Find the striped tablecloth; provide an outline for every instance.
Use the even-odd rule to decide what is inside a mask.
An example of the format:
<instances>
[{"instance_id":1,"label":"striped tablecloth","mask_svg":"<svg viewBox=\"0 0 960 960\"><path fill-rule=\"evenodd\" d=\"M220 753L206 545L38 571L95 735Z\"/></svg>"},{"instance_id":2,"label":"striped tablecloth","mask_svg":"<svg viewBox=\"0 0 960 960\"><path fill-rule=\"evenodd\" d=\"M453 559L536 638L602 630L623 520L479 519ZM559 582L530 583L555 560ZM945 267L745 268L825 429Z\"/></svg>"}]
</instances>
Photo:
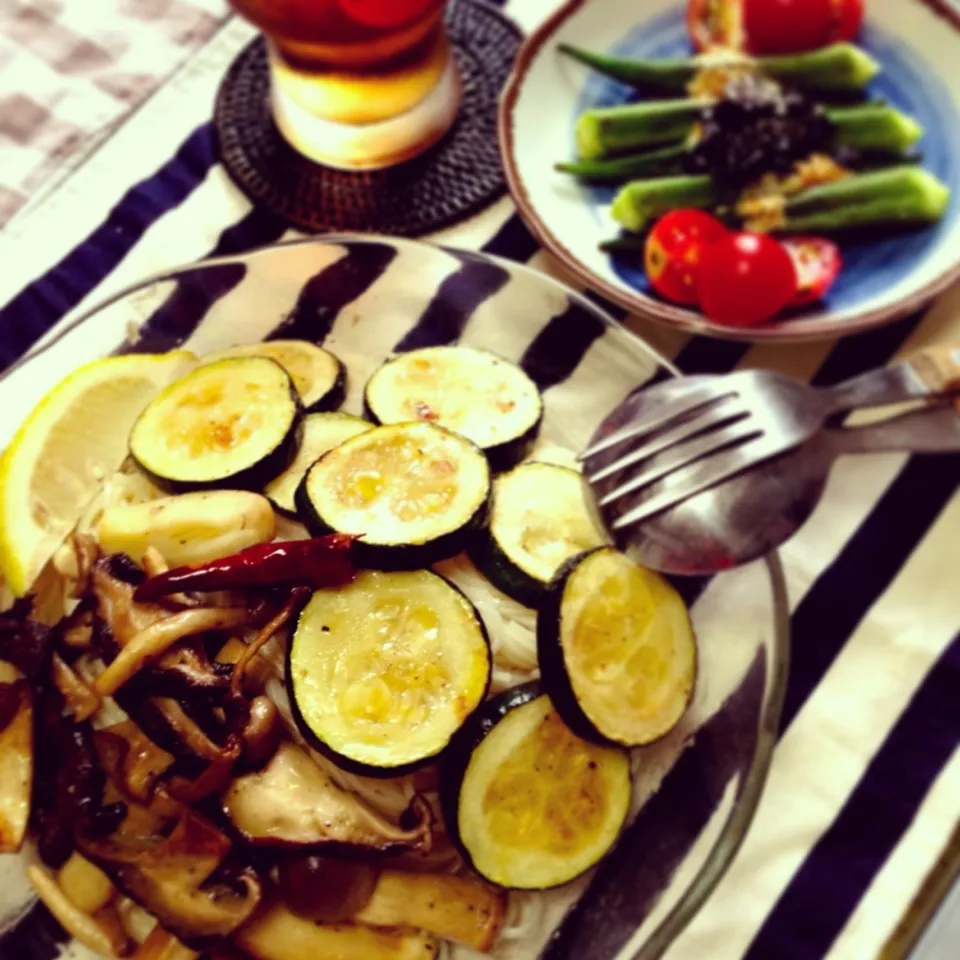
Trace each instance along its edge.
<instances>
[{"instance_id":1,"label":"striped tablecloth","mask_svg":"<svg viewBox=\"0 0 960 960\"><path fill-rule=\"evenodd\" d=\"M932 458L888 454L842 460L833 472L824 501L810 522L782 552L791 597L793 642L792 665L780 740L760 810L741 853L709 902L668 953L669 960L864 960L885 955L890 939L945 851L960 814L960 593L954 580L960 567L960 455ZM253 34L245 24L230 20L99 149L44 199L15 217L0 235L0 367L10 364L55 325L147 273L201 256L234 252L297 235L270 215L251 208L217 163L210 119L215 90L226 67ZM834 383L934 342L960 338L960 289L952 289L928 310L880 330L847 340L780 347L755 347L690 337L629 318L629 325L688 373L715 373L746 366L775 369L822 384ZM477 217L430 239L514 258L566 279L503 199ZM555 6L554 0L510 0L507 11L528 30Z\"/></svg>"}]
</instances>

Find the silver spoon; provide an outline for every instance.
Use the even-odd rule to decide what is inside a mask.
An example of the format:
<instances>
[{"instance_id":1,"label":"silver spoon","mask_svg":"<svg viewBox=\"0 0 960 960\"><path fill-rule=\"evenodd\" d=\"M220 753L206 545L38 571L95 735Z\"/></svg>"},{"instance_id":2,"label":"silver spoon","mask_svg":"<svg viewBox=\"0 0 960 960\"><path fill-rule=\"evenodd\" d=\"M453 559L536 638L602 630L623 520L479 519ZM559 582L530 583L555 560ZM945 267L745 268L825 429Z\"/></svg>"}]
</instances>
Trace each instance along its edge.
<instances>
[{"instance_id":1,"label":"silver spoon","mask_svg":"<svg viewBox=\"0 0 960 960\"><path fill-rule=\"evenodd\" d=\"M823 429L800 447L693 497L643 523L615 536L618 546L646 566L670 573L707 575L758 559L788 540L807 521L822 496L827 477L835 459L844 454L899 451L942 453L960 451L960 414L951 402L946 401L863 427ZM599 437L634 419L648 416L696 382L708 382L711 377L688 377L639 391L619 406L597 432ZM639 501L617 501L612 508L617 511L632 509ZM606 507L601 514L609 530L615 517ZM652 496L661 491L657 485L642 496ZM603 494L602 484L595 492Z\"/></svg>"}]
</instances>

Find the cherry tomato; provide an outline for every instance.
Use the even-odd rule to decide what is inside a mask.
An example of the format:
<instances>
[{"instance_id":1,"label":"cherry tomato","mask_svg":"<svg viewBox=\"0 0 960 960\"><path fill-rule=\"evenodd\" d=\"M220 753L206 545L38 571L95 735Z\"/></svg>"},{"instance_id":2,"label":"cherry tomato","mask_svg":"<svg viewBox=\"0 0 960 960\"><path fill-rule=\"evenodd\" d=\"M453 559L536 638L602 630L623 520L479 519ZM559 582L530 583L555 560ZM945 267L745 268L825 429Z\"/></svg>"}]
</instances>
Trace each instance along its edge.
<instances>
[{"instance_id":1,"label":"cherry tomato","mask_svg":"<svg viewBox=\"0 0 960 960\"><path fill-rule=\"evenodd\" d=\"M749 51L757 55L772 54L784 54L811 50L825 45L830 41L835 21L835 0L743 0L744 27Z\"/></svg>"},{"instance_id":2,"label":"cherry tomato","mask_svg":"<svg viewBox=\"0 0 960 960\"><path fill-rule=\"evenodd\" d=\"M365 26L377 28L386 28L397 27L421 18L433 9L438 9L440 5L437 0L339 0L340 7L351 19Z\"/></svg>"},{"instance_id":3,"label":"cherry tomato","mask_svg":"<svg viewBox=\"0 0 960 960\"><path fill-rule=\"evenodd\" d=\"M687 29L695 50L702 51L711 46L721 46L739 49L742 45L739 37L742 12L742 0L688 0L687 15Z\"/></svg>"},{"instance_id":4,"label":"cherry tomato","mask_svg":"<svg viewBox=\"0 0 960 960\"><path fill-rule=\"evenodd\" d=\"M842 267L842 257L838 246L827 239L811 236L798 236L783 241L783 245L792 258L797 278L797 291L789 306L804 306L822 299L832 286Z\"/></svg>"},{"instance_id":5,"label":"cherry tomato","mask_svg":"<svg viewBox=\"0 0 960 960\"><path fill-rule=\"evenodd\" d=\"M856 38L861 29L865 13L865 5L864 0L834 0L834 23L830 42L849 42Z\"/></svg>"},{"instance_id":6,"label":"cherry tomato","mask_svg":"<svg viewBox=\"0 0 960 960\"><path fill-rule=\"evenodd\" d=\"M697 304L696 273L704 248L727 234L726 228L712 216L697 209L678 209L668 213L658 221L647 237L644 250L644 262L647 275L654 289L665 298L680 304Z\"/></svg>"},{"instance_id":7,"label":"cherry tomato","mask_svg":"<svg viewBox=\"0 0 960 960\"><path fill-rule=\"evenodd\" d=\"M752 327L772 318L792 300L797 290L797 277L792 258L781 243L766 234L742 232L729 234L704 249L697 274L697 288L702 309L707 316L720 324L739 327Z\"/></svg>"},{"instance_id":8,"label":"cherry tomato","mask_svg":"<svg viewBox=\"0 0 960 960\"><path fill-rule=\"evenodd\" d=\"M699 52L713 45L744 50L756 55L788 53L814 49L831 43L853 40L859 32L864 16L864 0L688 0L687 25L692 44Z\"/></svg>"}]
</instances>

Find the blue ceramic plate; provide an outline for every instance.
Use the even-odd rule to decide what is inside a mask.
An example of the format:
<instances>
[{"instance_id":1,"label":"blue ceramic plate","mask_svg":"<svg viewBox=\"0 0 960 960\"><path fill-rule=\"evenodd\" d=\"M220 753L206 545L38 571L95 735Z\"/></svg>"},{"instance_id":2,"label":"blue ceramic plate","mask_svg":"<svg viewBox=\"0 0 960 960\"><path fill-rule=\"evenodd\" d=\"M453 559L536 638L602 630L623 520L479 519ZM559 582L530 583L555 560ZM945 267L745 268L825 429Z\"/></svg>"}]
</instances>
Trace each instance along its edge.
<instances>
[{"instance_id":1,"label":"blue ceramic plate","mask_svg":"<svg viewBox=\"0 0 960 960\"><path fill-rule=\"evenodd\" d=\"M629 310L688 330L739 339L762 340L814 339L849 334L888 322L922 306L960 274L960 85L956 81L960 52L960 23L945 9L920 0L869 0L869 18L859 42L883 67L868 91L917 118L926 132L918 146L925 166L950 187L953 197L944 218L936 226L867 240L861 238L843 243L844 270L825 302L755 330L734 330L714 324L698 312L673 306L653 295L637 257L609 258L597 245L618 232L608 212L615 189L583 186L552 170L555 161L574 156L573 128L576 117L585 109L627 102L631 93L627 87L584 69L556 51L560 42L621 55L659 58L689 54L683 4L677 0L647 0L643 4L625 5L615 0L572 0L530 37L522 50L501 109L500 133L511 189L521 213L542 242L586 283Z\"/></svg>"}]
</instances>

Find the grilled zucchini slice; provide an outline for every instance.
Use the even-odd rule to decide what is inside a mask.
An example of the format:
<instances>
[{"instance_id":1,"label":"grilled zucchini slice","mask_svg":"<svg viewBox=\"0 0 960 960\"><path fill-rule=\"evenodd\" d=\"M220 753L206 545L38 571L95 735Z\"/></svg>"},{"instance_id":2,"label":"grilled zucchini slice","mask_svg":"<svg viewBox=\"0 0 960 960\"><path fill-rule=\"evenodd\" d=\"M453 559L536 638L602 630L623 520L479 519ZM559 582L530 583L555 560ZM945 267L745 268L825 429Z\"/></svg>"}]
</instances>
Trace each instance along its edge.
<instances>
[{"instance_id":1,"label":"grilled zucchini slice","mask_svg":"<svg viewBox=\"0 0 960 960\"><path fill-rule=\"evenodd\" d=\"M490 682L492 658L486 630L474 606L457 588L435 573L424 570L408 572L362 572L349 586L317 591L302 612L288 654L286 676L295 717L305 737L344 769L368 775L393 776L416 769L437 756L485 697Z\"/></svg>"},{"instance_id":2,"label":"grilled zucchini slice","mask_svg":"<svg viewBox=\"0 0 960 960\"><path fill-rule=\"evenodd\" d=\"M295 496L298 516L316 536L335 531L361 536L354 547L354 560L358 565L384 569L411 569L425 566L465 550L478 527L485 521L490 488L490 468L482 452L466 439L430 423L422 422L378 427L349 440L327 453L308 470Z\"/></svg>"},{"instance_id":3,"label":"grilled zucchini slice","mask_svg":"<svg viewBox=\"0 0 960 960\"><path fill-rule=\"evenodd\" d=\"M686 605L673 587L655 572L643 568L613 548L604 547L569 560L559 572L540 611L537 624L538 656L543 685L567 724L582 737L629 746L648 744L666 734L681 720L693 694L697 663L696 643Z\"/></svg>"},{"instance_id":4,"label":"grilled zucchini slice","mask_svg":"<svg viewBox=\"0 0 960 960\"><path fill-rule=\"evenodd\" d=\"M558 465L534 462L522 465L494 479L489 526L472 551L472 560L495 586L519 602L535 608L545 597L548 585L561 565L571 557L608 542L588 507L583 478L577 471Z\"/></svg>"},{"instance_id":5,"label":"grilled zucchini slice","mask_svg":"<svg viewBox=\"0 0 960 960\"><path fill-rule=\"evenodd\" d=\"M132 428L129 444L132 457L157 485L174 493L217 488L260 489L288 467L298 451L302 430L302 406L289 375L277 362L263 357L230 358L197 368L165 389L147 406Z\"/></svg>"},{"instance_id":6,"label":"grilled zucchini slice","mask_svg":"<svg viewBox=\"0 0 960 960\"><path fill-rule=\"evenodd\" d=\"M441 796L447 829L466 859L480 875L500 886L517 889L546 889L567 883L597 863L614 846L630 807L632 785L627 751L587 742L570 731L536 682L508 690L484 704L453 741L441 772Z\"/></svg>"},{"instance_id":7,"label":"grilled zucchini slice","mask_svg":"<svg viewBox=\"0 0 960 960\"><path fill-rule=\"evenodd\" d=\"M302 441L298 454L288 469L265 487L264 493L279 512L292 518L296 518L295 493L309 467L326 453L346 440L372 429L374 425L358 417L340 412L310 414L305 417Z\"/></svg>"},{"instance_id":8,"label":"grilled zucchini slice","mask_svg":"<svg viewBox=\"0 0 960 960\"><path fill-rule=\"evenodd\" d=\"M462 346L440 346L411 351L388 361L372 375L366 386L364 397L367 414L376 422L386 424L418 420L435 423L468 438L484 450L495 470L507 469L522 460L537 437L543 417L543 402L537 386L519 367L491 353Z\"/></svg>"},{"instance_id":9,"label":"grilled zucchini slice","mask_svg":"<svg viewBox=\"0 0 960 960\"><path fill-rule=\"evenodd\" d=\"M346 369L343 363L333 354L311 342L300 340L277 340L237 346L209 355L203 359L203 364L229 358L256 356L273 359L288 372L307 412L323 412L337 410L344 401L346 390Z\"/></svg>"}]
</instances>

